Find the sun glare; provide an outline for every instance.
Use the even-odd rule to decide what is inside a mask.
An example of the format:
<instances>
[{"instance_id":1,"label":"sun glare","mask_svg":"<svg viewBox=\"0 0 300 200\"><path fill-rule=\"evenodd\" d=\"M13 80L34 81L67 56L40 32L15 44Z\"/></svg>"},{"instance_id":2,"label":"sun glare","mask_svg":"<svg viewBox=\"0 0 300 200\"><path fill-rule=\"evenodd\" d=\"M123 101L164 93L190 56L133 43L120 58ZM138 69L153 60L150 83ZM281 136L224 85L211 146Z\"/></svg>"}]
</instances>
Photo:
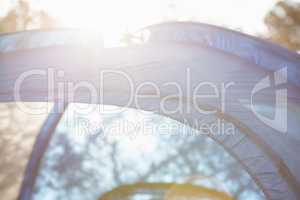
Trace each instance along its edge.
<instances>
[{"instance_id":1,"label":"sun glare","mask_svg":"<svg viewBox=\"0 0 300 200\"><path fill-rule=\"evenodd\" d=\"M105 43L114 43L120 40L123 34L127 32L133 32L148 25L164 21L176 20L191 21L196 21L225 26L231 28L244 30L242 31L255 34L264 31L263 19L268 10L275 4L276 0L266 0L259 3L252 1L229 0L225 1L214 0L206 1L172 0L153 0L149 1L143 0L117 1L119 0L79 0L75 1L67 0L63 1L59 0L32 0L33 6L45 10L58 19L61 23L62 27L69 28L77 28L90 30L99 32L102 34ZM255 9L255 15L252 14Z\"/></svg>"},{"instance_id":2,"label":"sun glare","mask_svg":"<svg viewBox=\"0 0 300 200\"><path fill-rule=\"evenodd\" d=\"M151 1L147 2L143 1L133 0L129 2L125 1L118 1L114 0L108 1L90 0L86 1L82 0L74 1L64 1L52 0L40 2L38 6L44 8L59 20L63 27L68 28L76 28L99 32L105 40L105 43L113 43L119 41L124 33L128 31L135 31L142 27L162 20L161 19L162 13L156 13L161 11L155 7L159 7L159 1L155 0L157 2ZM156 9L156 12L152 11Z\"/></svg>"}]
</instances>

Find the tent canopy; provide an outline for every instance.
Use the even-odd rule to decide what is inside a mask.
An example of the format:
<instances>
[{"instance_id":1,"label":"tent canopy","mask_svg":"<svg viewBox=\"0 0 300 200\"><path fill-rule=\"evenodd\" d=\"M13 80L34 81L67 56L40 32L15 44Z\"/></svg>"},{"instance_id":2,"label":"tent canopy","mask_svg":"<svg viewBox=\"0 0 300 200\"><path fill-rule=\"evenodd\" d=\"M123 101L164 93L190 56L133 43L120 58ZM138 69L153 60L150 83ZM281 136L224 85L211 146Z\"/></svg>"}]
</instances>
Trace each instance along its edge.
<instances>
[{"instance_id":1,"label":"tent canopy","mask_svg":"<svg viewBox=\"0 0 300 200\"><path fill-rule=\"evenodd\" d=\"M234 136L227 136L223 134L210 134L210 136L226 148L243 166L260 187L268 199L299 199L300 165L300 159L297 154L300 150L300 137L299 133L300 115L300 67L300 59L299 55L266 41L228 30L208 25L195 23L176 22L157 25L145 28L150 34L145 43L141 45L130 45L126 47L100 49L96 47L82 48L82 46L54 45L49 44L31 48L36 38L43 37L47 38L51 35L55 35L51 41L57 42L56 37L56 32L45 32L37 34L29 32L7 35L0 37L0 45L1 49L0 58L0 102L20 101L39 102L55 102L59 103L72 102L105 104L129 107L155 112L188 124L197 129L196 119L203 119L207 121L221 119L227 124L233 124L237 130ZM219 99L204 98L195 104L192 91L205 82L221 88L222 84L227 84L225 96L220 94ZM270 114L277 105L281 105L280 110L287 108L286 129L270 126L251 109L252 105L258 113ZM149 87L141 91L145 97L138 100L139 104L130 97L138 97L137 88L147 82ZM25 39L26 45L22 41L22 49L10 44L18 38L28 38L32 39ZM261 91L253 97L253 90L261 80L265 80ZM73 87L62 90L60 86L80 83L81 90ZM284 91L280 88L281 93L276 90L277 79L287 91L285 102ZM197 90L197 95L203 95L212 90L211 89ZM169 109L176 112L168 112L160 107L162 102ZM210 114L199 112L199 110L216 110ZM172 87L171 83L175 83L183 90L178 94L178 87ZM58 31L62 35L69 35L69 31ZM182 109L177 110L178 103L182 103ZM90 89L86 84L82 84L87 82L95 89ZM267 83L275 83L275 89ZM164 98L174 94L174 98ZM281 95L277 103L277 94ZM23 77L21 85L19 77ZM53 78L53 82L49 83L49 79ZM160 89L158 96L156 87ZM285 118L281 115L280 122Z\"/></svg>"}]
</instances>

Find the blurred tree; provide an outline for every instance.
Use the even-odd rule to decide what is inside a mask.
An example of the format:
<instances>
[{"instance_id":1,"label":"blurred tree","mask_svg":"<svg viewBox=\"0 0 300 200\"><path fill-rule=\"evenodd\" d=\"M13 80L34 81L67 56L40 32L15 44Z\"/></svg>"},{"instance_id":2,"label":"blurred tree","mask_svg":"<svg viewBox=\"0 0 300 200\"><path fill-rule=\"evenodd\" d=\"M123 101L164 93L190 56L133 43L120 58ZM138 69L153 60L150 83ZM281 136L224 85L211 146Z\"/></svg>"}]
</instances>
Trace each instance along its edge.
<instances>
[{"instance_id":1,"label":"blurred tree","mask_svg":"<svg viewBox=\"0 0 300 200\"><path fill-rule=\"evenodd\" d=\"M3 103L0 106L0 156L1 160L0 165L0 193L7 199L16 199L25 168L27 163L36 134L45 116L35 117L22 113L16 104L12 103L7 104ZM56 25L56 21L46 13L43 11L36 11L31 8L29 2L25 0L19 0L17 3L4 17L0 18L0 32L9 32L25 30L31 28L51 28Z\"/></svg>"},{"instance_id":2,"label":"blurred tree","mask_svg":"<svg viewBox=\"0 0 300 200\"><path fill-rule=\"evenodd\" d=\"M58 21L52 17L47 13L44 11L40 11L38 14L39 28L43 29L47 29L56 27L58 25Z\"/></svg>"},{"instance_id":3,"label":"blurred tree","mask_svg":"<svg viewBox=\"0 0 300 200\"><path fill-rule=\"evenodd\" d=\"M113 128L125 122L140 124L142 121L127 121L126 117L139 113L133 110L128 110L118 114L107 115L98 113L101 118L100 127L90 132L86 129L79 135L75 136L74 129L67 125L67 118L63 118L58 127L44 156L36 182L33 199L44 199L51 194L52 199L93 200L114 189L125 185L137 183L184 183L208 187L222 191L226 188L231 195L237 200L254 199L264 199L253 181L237 162L220 146L204 134L195 134L194 130L188 128L184 130L177 128L155 132L146 132L139 136L139 130L135 129L123 132ZM147 125L155 130L163 124L174 127L176 122L162 116L147 114ZM127 198L123 196L115 199L174 199L165 197L157 198L156 190L143 189L136 196ZM92 119L79 115L80 120ZM181 197L177 199L197 199L195 198ZM147 148L147 143L151 144L151 139L154 143ZM184 138L182 134L187 134Z\"/></svg>"},{"instance_id":4,"label":"blurred tree","mask_svg":"<svg viewBox=\"0 0 300 200\"><path fill-rule=\"evenodd\" d=\"M17 197L21 182L23 178L24 171L29 158L36 135L44 120L47 115L38 115L34 116L24 112L19 108L17 104L13 103L1 103L0 106L0 172L0 194L5 197L6 200L10 200L17 199ZM32 106L35 104L26 104Z\"/></svg>"},{"instance_id":5,"label":"blurred tree","mask_svg":"<svg viewBox=\"0 0 300 200\"><path fill-rule=\"evenodd\" d=\"M290 0L285 0L277 3L273 9L267 14L265 18L265 22L270 32L271 38L274 41L292 50L299 51L300 49L300 3L295 2Z\"/></svg>"},{"instance_id":6,"label":"blurred tree","mask_svg":"<svg viewBox=\"0 0 300 200\"><path fill-rule=\"evenodd\" d=\"M9 32L25 30L31 28L52 28L56 26L58 24L56 20L49 15L44 11L37 11L32 9L29 2L25 0L19 0L15 6L7 13L7 15L2 18L0 18L0 32Z\"/></svg>"}]
</instances>

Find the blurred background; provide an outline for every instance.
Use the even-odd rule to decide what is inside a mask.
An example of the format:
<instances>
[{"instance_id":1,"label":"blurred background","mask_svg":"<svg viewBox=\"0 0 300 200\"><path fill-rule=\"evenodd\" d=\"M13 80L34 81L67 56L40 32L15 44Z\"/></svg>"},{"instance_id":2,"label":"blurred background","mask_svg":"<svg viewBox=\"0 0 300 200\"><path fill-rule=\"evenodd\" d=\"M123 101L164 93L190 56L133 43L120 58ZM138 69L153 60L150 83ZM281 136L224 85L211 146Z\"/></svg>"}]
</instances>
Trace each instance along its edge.
<instances>
[{"instance_id":1,"label":"blurred background","mask_svg":"<svg viewBox=\"0 0 300 200\"><path fill-rule=\"evenodd\" d=\"M167 21L197 21L221 26L236 30L267 39L273 41L294 51L299 51L300 47L300 0L285 0L281 1L275 0L226 0L222 1L214 0L204 0L200 1L184 0L153 0L149 1L143 0L118 1L114 0L107 1L103 0L79 0L75 1L67 0L0 0L0 32L9 32L33 29L70 28L88 29L103 35L105 42L110 45L115 45L127 34L137 30L142 27L156 23Z\"/></svg>"},{"instance_id":2,"label":"blurred background","mask_svg":"<svg viewBox=\"0 0 300 200\"><path fill-rule=\"evenodd\" d=\"M63 28L82 29L98 33L104 38L104 42L109 46L117 45L136 30L151 24L168 21L195 21L217 25L249 34L269 40L296 52L300 52L300 0L286 0L282 1L274 0L204 0L200 1L182 0L134 0L122 1L112 0L106 1L94 0L0 0L0 32L3 33L35 29L46 29ZM179 154L175 158L169 148L162 148L171 152L166 151L161 158L154 158L162 161L171 159L170 165L165 165L162 169L152 172L152 168L160 164L148 160L149 170L131 170L126 164L124 160L120 159L125 151L121 147L125 145L119 141L103 144L101 146L111 150L104 151L105 158L110 159L107 169L94 169L93 176L87 172L84 163L89 167L98 166L102 163L91 165L91 157L99 150L73 149L71 143L75 142L65 134L71 131L62 122L52 143L52 150L47 152L43 170L40 174L36 188L36 199L46 199L44 194L54 191L49 199L57 198L66 199L66 194L70 194L69 189L75 189L69 199L82 194L87 199L93 199L101 192L97 190L87 194L81 192L100 181L98 174L104 173L109 177L104 185L111 182L112 187L120 184L129 179L133 181L146 176L150 180L154 180L164 174L166 180L173 180L172 174L168 176L165 171L172 170L191 176L195 173L222 180L226 185L228 191L237 199L263 199L261 192L246 173L233 159L209 139L198 140L208 149L194 149L200 156L189 158L188 154ZM0 103L0 193L8 199L15 199L17 195L27 161L36 135L46 115L30 115L20 112L14 103L5 104ZM63 172L63 163L50 163L57 159L74 161L77 170L81 170L81 174L77 176ZM180 141L167 138L156 145L161 146L174 142L174 151L186 151ZM182 167L182 159L191 162L188 169ZM99 148L99 142L95 141L87 148ZM165 123L159 116L151 116L158 123ZM87 176L95 178L88 183L81 181ZM196 168L198 161L210 167ZM54 183L50 176L62 178ZM114 116L114 120L122 119L122 115ZM224 159L228 161L222 166L218 165ZM116 174L126 171L122 178ZM112 165L125 167L114 169ZM104 122L107 126L114 121ZM81 144L86 149L86 141ZM140 159L144 159L143 155L138 155ZM30 106L40 106L35 103ZM64 149L62 153L57 149ZM56 190L56 188L63 188L63 190ZM215 157L209 156L214 153ZM154 153L160 149L153 150ZM73 185L80 182L80 185ZM78 162L83 160L87 162Z\"/></svg>"}]
</instances>

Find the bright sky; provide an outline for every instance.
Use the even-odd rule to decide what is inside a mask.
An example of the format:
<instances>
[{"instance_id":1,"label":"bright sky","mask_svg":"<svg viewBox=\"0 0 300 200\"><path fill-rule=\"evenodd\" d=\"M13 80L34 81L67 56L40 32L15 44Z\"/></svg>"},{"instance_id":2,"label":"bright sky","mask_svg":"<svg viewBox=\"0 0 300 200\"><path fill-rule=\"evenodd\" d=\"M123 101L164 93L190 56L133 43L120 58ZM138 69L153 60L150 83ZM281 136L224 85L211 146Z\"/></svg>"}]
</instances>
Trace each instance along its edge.
<instances>
[{"instance_id":1,"label":"bright sky","mask_svg":"<svg viewBox=\"0 0 300 200\"><path fill-rule=\"evenodd\" d=\"M274 5L279 0L187 0L75 0L29 0L34 8L46 10L53 16L57 17L62 23L64 27L95 29L99 31L104 35L104 39L111 38L117 38L127 30L134 31L147 25L167 20L190 20L204 22L224 26L235 29L239 29L250 34L264 33L265 29L263 19L266 14ZM0 0L0 15L4 13L17 0Z\"/></svg>"}]
</instances>

